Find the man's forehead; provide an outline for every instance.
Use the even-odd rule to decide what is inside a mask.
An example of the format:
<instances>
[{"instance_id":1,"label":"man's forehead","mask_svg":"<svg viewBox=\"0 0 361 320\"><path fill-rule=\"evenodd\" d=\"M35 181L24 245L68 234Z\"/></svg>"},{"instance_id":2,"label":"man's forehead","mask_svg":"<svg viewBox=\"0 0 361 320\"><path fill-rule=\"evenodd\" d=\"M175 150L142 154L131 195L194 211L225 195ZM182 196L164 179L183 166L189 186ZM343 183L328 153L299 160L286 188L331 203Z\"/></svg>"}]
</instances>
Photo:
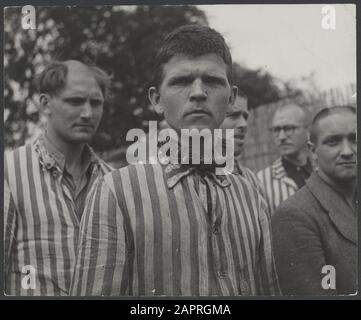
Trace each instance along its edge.
<instances>
[{"instance_id":1,"label":"man's forehead","mask_svg":"<svg viewBox=\"0 0 361 320\"><path fill-rule=\"evenodd\" d=\"M336 114L332 114L324 118L319 120L318 126L318 130L323 133L328 135L333 134L346 134L351 133L356 131L357 127L356 116L351 113L338 113Z\"/></svg>"},{"instance_id":2,"label":"man's forehead","mask_svg":"<svg viewBox=\"0 0 361 320\"><path fill-rule=\"evenodd\" d=\"M198 71L204 71L217 73L221 72L226 74L227 66L223 60L219 55L211 53L212 54L208 54L197 56L192 56L188 55L180 54L174 56L167 62L163 66L163 72L167 71L168 72L180 74L181 73L194 73Z\"/></svg>"},{"instance_id":3,"label":"man's forehead","mask_svg":"<svg viewBox=\"0 0 361 320\"><path fill-rule=\"evenodd\" d=\"M88 73L75 72L75 70L68 71L67 80L65 88L59 94L63 96L68 96L80 94L85 94L94 96L103 96L102 91L97 81L92 73L86 74Z\"/></svg>"},{"instance_id":4,"label":"man's forehead","mask_svg":"<svg viewBox=\"0 0 361 320\"><path fill-rule=\"evenodd\" d=\"M306 121L305 120L305 112L299 106L291 104L291 105L284 106L277 110L276 111L273 118L273 122L277 122L279 121L284 122L288 122L292 123L297 122L297 123Z\"/></svg>"},{"instance_id":5,"label":"man's forehead","mask_svg":"<svg viewBox=\"0 0 361 320\"><path fill-rule=\"evenodd\" d=\"M98 84L94 75L88 66L78 61L74 60L69 60L65 62L65 63L68 68L67 77L67 83L71 82L71 85L81 85L82 83L86 84L95 83L98 87Z\"/></svg>"},{"instance_id":6,"label":"man's forehead","mask_svg":"<svg viewBox=\"0 0 361 320\"><path fill-rule=\"evenodd\" d=\"M86 65L78 64L69 64L71 65L66 65L68 66L68 70L67 75L68 80L79 81L79 79L90 78L95 80L94 74L91 71Z\"/></svg>"}]
</instances>

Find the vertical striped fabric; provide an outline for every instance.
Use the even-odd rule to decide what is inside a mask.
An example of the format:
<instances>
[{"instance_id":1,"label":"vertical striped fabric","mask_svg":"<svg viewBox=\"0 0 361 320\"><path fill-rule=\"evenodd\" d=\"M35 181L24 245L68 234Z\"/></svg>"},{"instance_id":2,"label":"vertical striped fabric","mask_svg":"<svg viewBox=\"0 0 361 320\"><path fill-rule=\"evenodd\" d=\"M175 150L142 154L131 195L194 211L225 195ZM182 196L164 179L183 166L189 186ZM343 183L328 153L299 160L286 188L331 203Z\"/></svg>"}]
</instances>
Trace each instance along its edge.
<instances>
[{"instance_id":1,"label":"vertical striped fabric","mask_svg":"<svg viewBox=\"0 0 361 320\"><path fill-rule=\"evenodd\" d=\"M260 195L261 201L263 202L263 206L267 209L266 210L269 214L271 217L270 210L268 204L268 202L264 193L264 191L258 178L254 172L248 168L244 166L238 161L237 162L236 173L240 173L244 179L245 179L257 190Z\"/></svg>"},{"instance_id":2,"label":"vertical striped fabric","mask_svg":"<svg viewBox=\"0 0 361 320\"><path fill-rule=\"evenodd\" d=\"M74 209L75 205L69 190L62 182L62 174L56 174L54 170L41 164L41 157L37 147L41 141L38 140L32 144L26 145L5 154L4 169L5 178L4 185L4 200L5 272L5 293L11 295L67 295L69 290L72 272L74 267L79 228L80 224ZM22 282L26 273L22 273L24 266L32 266L35 271L35 289L23 289ZM95 182L96 178L110 171L110 167L98 159L98 165L94 165L89 187Z\"/></svg>"},{"instance_id":3,"label":"vertical striped fabric","mask_svg":"<svg viewBox=\"0 0 361 320\"><path fill-rule=\"evenodd\" d=\"M277 207L284 201L298 190L298 188L294 180L287 176L284 167L283 167L281 158L279 158L270 166L258 172L257 176L259 180L271 214L272 215Z\"/></svg>"},{"instance_id":4,"label":"vertical striped fabric","mask_svg":"<svg viewBox=\"0 0 361 320\"><path fill-rule=\"evenodd\" d=\"M262 204L259 193L247 180L238 175L228 175L222 179L211 175L201 175L192 169L175 171L169 166L144 164L137 164L123 168L106 175L93 187L87 202L82 221L77 259L71 290L71 295L155 296L159 295L174 296L199 296L218 295L222 296L245 295L273 295L279 293L278 285L271 246L269 216Z\"/></svg>"}]
</instances>

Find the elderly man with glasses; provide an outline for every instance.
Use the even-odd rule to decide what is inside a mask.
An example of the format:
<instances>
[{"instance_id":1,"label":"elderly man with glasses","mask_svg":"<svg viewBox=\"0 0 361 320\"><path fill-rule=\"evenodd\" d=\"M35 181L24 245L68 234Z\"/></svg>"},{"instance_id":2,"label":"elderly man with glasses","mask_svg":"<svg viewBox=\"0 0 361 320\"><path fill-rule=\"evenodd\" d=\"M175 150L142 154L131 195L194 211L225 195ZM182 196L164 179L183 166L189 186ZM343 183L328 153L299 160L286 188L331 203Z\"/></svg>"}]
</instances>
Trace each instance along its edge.
<instances>
[{"instance_id":1,"label":"elderly man with glasses","mask_svg":"<svg viewBox=\"0 0 361 320\"><path fill-rule=\"evenodd\" d=\"M269 166L258 172L257 175L263 188L271 213L285 200L305 184L305 180L308 179L313 169L307 146L308 134L307 128L310 116L308 110L294 103L286 103L276 109L272 121L272 125L270 129L276 145L281 157Z\"/></svg>"}]
</instances>

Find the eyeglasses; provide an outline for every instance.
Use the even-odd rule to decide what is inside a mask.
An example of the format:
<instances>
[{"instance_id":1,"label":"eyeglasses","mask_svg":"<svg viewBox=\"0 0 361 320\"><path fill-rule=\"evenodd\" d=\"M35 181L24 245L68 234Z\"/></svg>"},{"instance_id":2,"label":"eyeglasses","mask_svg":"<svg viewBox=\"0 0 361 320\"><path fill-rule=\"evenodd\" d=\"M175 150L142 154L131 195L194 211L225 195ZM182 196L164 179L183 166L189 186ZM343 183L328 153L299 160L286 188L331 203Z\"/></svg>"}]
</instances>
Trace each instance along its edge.
<instances>
[{"instance_id":1,"label":"eyeglasses","mask_svg":"<svg viewBox=\"0 0 361 320\"><path fill-rule=\"evenodd\" d=\"M270 130L275 137L278 137L281 131L283 130L284 134L287 136L291 136L294 132L296 129L300 128L299 126L291 125L288 125L284 126L279 126L271 127Z\"/></svg>"}]
</instances>

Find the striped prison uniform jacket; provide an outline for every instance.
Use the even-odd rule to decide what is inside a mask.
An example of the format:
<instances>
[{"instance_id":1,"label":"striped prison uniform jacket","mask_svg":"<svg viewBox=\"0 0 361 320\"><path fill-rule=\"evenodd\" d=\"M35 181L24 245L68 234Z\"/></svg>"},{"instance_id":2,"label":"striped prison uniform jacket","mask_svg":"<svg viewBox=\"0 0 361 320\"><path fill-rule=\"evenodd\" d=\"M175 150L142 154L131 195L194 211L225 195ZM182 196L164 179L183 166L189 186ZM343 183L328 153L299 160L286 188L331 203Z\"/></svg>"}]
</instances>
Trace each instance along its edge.
<instances>
[{"instance_id":1,"label":"striped prison uniform jacket","mask_svg":"<svg viewBox=\"0 0 361 320\"><path fill-rule=\"evenodd\" d=\"M26 145L5 154L4 173L4 212L5 258L5 293L11 295L48 295L53 296L68 295L74 264L80 224L79 219L75 211L75 204L71 193L67 187L62 181L62 174L54 159L46 149L42 139L38 139L31 144ZM98 158L90 148L92 161L90 179L88 185L88 192L97 178L110 171L111 167ZM30 277L34 272L35 288L25 286L28 272ZM28 286L32 283L29 279Z\"/></svg>"},{"instance_id":2,"label":"striped prison uniform jacket","mask_svg":"<svg viewBox=\"0 0 361 320\"><path fill-rule=\"evenodd\" d=\"M278 158L273 164L258 172L257 176L259 180L271 214L272 216L276 208L284 201L292 195L299 189L296 183L292 178L288 177L284 168L282 162L281 158Z\"/></svg>"},{"instance_id":3,"label":"striped prison uniform jacket","mask_svg":"<svg viewBox=\"0 0 361 320\"><path fill-rule=\"evenodd\" d=\"M93 188L87 202L81 227L77 261L71 287L71 295L158 296L193 296L274 295L279 293L279 289L272 251L270 229L270 216L262 205L259 192L245 179L240 175L217 176L213 173L201 174L196 169L174 164L138 164L122 168L104 176Z\"/></svg>"},{"instance_id":4,"label":"striped prison uniform jacket","mask_svg":"<svg viewBox=\"0 0 361 320\"><path fill-rule=\"evenodd\" d=\"M236 174L240 174L261 194L261 199L264 203L264 205L267 209L268 213L269 212L268 203L264 194L264 191L261 185L261 183L256 174L250 169L242 165L239 160L236 162L236 166L234 172Z\"/></svg>"}]
</instances>

